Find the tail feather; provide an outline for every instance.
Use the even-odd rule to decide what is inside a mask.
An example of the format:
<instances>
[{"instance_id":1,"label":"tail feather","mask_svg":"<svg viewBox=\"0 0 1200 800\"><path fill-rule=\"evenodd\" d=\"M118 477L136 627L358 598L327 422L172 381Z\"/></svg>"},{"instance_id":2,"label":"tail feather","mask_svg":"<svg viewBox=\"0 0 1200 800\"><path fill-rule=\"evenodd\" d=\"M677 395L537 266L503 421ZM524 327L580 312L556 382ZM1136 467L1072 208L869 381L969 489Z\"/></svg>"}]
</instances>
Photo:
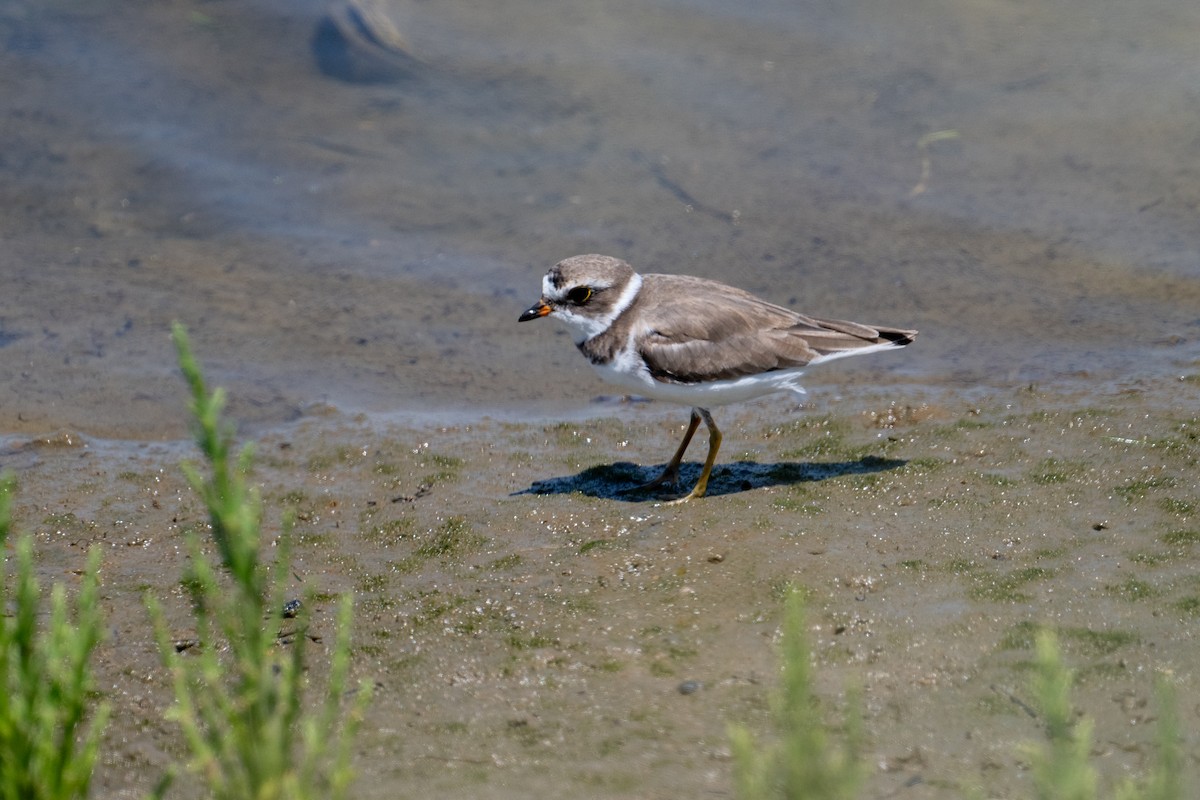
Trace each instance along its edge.
<instances>
[{"instance_id":1,"label":"tail feather","mask_svg":"<svg viewBox=\"0 0 1200 800\"><path fill-rule=\"evenodd\" d=\"M824 336L810 332L803 334L810 348L818 354L810 363L815 364L834 359L892 349L907 346L913 342L919 332L912 330L870 326L836 320L818 320L826 332Z\"/></svg>"},{"instance_id":2,"label":"tail feather","mask_svg":"<svg viewBox=\"0 0 1200 800\"><path fill-rule=\"evenodd\" d=\"M878 341L888 341L899 347L907 346L913 342L918 334L918 331L889 328L876 328L879 335Z\"/></svg>"},{"instance_id":3,"label":"tail feather","mask_svg":"<svg viewBox=\"0 0 1200 800\"><path fill-rule=\"evenodd\" d=\"M832 356L836 353L843 353L847 354L861 350L871 351L878 349L877 345L888 345L892 347L901 347L912 343L918 332L913 330L868 325L842 320L811 318L812 327L797 327L792 329L793 334L799 336L807 341L810 347L822 356Z\"/></svg>"}]
</instances>

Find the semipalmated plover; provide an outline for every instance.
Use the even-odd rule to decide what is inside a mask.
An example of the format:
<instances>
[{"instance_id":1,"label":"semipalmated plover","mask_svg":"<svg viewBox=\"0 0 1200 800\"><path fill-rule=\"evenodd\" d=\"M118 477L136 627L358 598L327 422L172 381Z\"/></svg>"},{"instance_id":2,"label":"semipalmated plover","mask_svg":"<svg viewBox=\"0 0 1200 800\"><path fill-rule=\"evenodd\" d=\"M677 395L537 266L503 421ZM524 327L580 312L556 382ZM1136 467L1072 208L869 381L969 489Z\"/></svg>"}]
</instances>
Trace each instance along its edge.
<instances>
[{"instance_id":1,"label":"semipalmated plover","mask_svg":"<svg viewBox=\"0 0 1200 800\"><path fill-rule=\"evenodd\" d=\"M805 392L798 382L806 366L842 357L905 346L913 341L916 331L810 317L760 299L743 290L703 278L682 275L638 274L626 261L602 255L579 255L561 261L544 275L541 299L518 317L521 322L550 315L566 323L577 347L604 379L637 394L693 407L685 438L660 476L642 488L676 483L681 460L702 419L710 432L709 452L695 487L676 502L703 497L723 437L707 409L780 391Z\"/></svg>"}]
</instances>

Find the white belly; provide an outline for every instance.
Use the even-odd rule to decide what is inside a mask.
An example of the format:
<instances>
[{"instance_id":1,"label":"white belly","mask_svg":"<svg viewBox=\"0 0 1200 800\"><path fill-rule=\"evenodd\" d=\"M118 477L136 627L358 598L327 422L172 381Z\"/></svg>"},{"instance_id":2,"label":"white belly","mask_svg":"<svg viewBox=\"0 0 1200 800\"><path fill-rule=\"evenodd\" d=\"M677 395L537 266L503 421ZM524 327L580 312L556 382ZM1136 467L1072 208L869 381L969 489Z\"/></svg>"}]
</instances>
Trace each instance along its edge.
<instances>
[{"instance_id":1,"label":"white belly","mask_svg":"<svg viewBox=\"0 0 1200 800\"><path fill-rule=\"evenodd\" d=\"M645 397L692 406L708 408L744 401L781 391L789 391L799 394L806 393L799 381L804 372L802 368L774 371L732 379L696 384L669 383L655 380L638 360L635 365L620 356L608 365L592 365L604 380Z\"/></svg>"}]
</instances>

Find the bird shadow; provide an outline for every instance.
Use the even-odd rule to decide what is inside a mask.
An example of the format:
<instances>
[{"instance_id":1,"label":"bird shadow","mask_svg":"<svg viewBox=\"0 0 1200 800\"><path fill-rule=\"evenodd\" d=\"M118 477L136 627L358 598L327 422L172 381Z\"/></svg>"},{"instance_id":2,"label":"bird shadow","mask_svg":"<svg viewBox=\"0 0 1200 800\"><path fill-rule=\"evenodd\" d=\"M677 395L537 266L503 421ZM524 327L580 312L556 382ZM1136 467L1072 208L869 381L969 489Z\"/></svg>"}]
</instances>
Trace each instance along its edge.
<instances>
[{"instance_id":1,"label":"bird shadow","mask_svg":"<svg viewBox=\"0 0 1200 800\"><path fill-rule=\"evenodd\" d=\"M674 489L657 488L645 490L638 488L658 476L665 465L642 467L629 462L615 462L585 469L573 475L561 476L535 481L526 489L512 493L518 495L582 494L586 496L631 502L670 499L688 491L699 476L700 464L694 462L681 464L679 483ZM868 455L853 461L827 462L781 462L766 464L750 461L731 462L714 467L707 488L706 496L728 495L766 487L804 483L851 475L861 475L889 471L903 467L908 461Z\"/></svg>"}]
</instances>

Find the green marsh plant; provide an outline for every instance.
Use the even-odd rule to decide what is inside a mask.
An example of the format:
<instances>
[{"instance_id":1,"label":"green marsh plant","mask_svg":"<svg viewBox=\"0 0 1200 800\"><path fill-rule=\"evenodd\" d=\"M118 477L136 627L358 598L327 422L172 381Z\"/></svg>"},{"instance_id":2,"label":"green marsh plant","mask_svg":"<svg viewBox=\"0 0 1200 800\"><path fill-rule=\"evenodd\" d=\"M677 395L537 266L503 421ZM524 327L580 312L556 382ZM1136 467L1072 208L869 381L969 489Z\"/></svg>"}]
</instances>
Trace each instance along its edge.
<instances>
[{"instance_id":1,"label":"green marsh plant","mask_svg":"<svg viewBox=\"0 0 1200 800\"><path fill-rule=\"evenodd\" d=\"M803 610L799 592L791 590L787 603L783 629L781 686L772 703L775 733L773 742L760 743L742 726L729 726L733 757L735 796L741 800L851 800L858 796L868 771L863 755L862 721L854 701L838 731L826 724L818 710L810 667L811 652L804 635ZM1071 704L1072 671L1064 665L1056 636L1042 629L1036 636L1036 651L1031 688L1034 706L1045 731L1045 741L1023 748L1030 764L1034 796L1038 800L1097 800L1098 775L1090 760L1093 724L1089 718L1077 716ZM1157 682L1158 723L1156 760L1148 776L1139 782L1125 781L1110 795L1117 800L1184 800L1184 759L1174 692L1167 680Z\"/></svg>"},{"instance_id":2,"label":"green marsh plant","mask_svg":"<svg viewBox=\"0 0 1200 800\"><path fill-rule=\"evenodd\" d=\"M15 574L0 573L0 796L0 800L63 800L86 797L109 708L104 702L89 711L95 686L89 659L102 637L102 624L97 605L100 549L91 547L73 613L63 585L57 582L50 591L50 616L39 625L39 613L44 602L34 573L32 536L24 535L15 541ZM10 496L14 485L10 476L0 474L0 552L5 550L10 529Z\"/></svg>"},{"instance_id":3,"label":"green marsh plant","mask_svg":"<svg viewBox=\"0 0 1200 800\"><path fill-rule=\"evenodd\" d=\"M1032 690L1035 704L1045 728L1046 740L1043 744L1029 747L1033 782L1038 800L1094 800L1097 796L1097 773L1089 761L1093 724L1087 716L1077 719L1071 703L1070 691L1074 678L1073 672L1064 665L1057 639L1051 631L1043 630L1037 634ZM1116 789L1114 796L1118 800L1183 800L1183 764L1174 692L1165 679L1157 684L1158 725L1157 759L1148 778L1140 783L1126 782Z\"/></svg>"},{"instance_id":4,"label":"green marsh plant","mask_svg":"<svg viewBox=\"0 0 1200 800\"><path fill-rule=\"evenodd\" d=\"M792 588L787 599L783 629L781 686L771 703L775 725L775 741L760 744L744 727L733 725L729 729L734 765L735 795L742 800L849 800L856 797L868 771L862 755L863 736L861 718L854 698L844 720L840 737L835 737L824 721L814 692L810 661L811 653L804 631L804 614L801 593Z\"/></svg>"},{"instance_id":5,"label":"green marsh plant","mask_svg":"<svg viewBox=\"0 0 1200 800\"><path fill-rule=\"evenodd\" d=\"M184 578L195 619L197 645L182 650L171 639L162 609L153 596L145 599L154 623L160 653L172 676L175 702L168 714L182 729L190 756L188 766L215 800L335 800L346 797L352 777L351 746L370 697L365 683L348 692L352 606L349 594L341 599L328 676L319 692L306 692L309 596L292 619L285 594L290 573L290 549L286 532L279 540L273 564L262 561L261 498L246 485L253 452L249 445L233 455L233 430L222 418L225 396L220 388L210 392L190 348L185 330L177 324L173 331L181 369L190 389L195 439L210 469L206 475L193 465L183 467L188 480L207 507L218 563L209 558L197 536L189 541L190 563ZM156 793L162 796L171 780L168 775Z\"/></svg>"},{"instance_id":6,"label":"green marsh plant","mask_svg":"<svg viewBox=\"0 0 1200 800\"><path fill-rule=\"evenodd\" d=\"M1031 770L1037 798L1041 800L1092 800L1096 797L1097 775L1089 760L1091 743L1092 721L1086 718L1075 720L1070 697L1073 674L1063 663L1056 638L1050 631L1039 631L1036 640L1036 654L1032 684L1034 700L1045 728L1046 743L1030 748Z\"/></svg>"}]
</instances>

